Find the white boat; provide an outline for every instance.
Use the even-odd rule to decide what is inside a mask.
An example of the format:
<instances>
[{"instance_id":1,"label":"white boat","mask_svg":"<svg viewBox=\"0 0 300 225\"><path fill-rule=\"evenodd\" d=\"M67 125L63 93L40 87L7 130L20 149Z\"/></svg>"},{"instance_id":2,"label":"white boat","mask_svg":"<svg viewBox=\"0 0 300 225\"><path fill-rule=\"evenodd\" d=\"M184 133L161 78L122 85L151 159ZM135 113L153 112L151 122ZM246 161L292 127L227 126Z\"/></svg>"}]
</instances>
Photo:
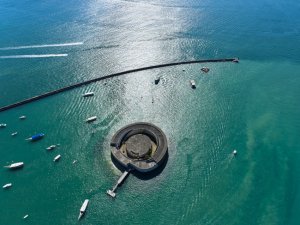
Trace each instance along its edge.
<instances>
[{"instance_id":1,"label":"white boat","mask_svg":"<svg viewBox=\"0 0 300 225\"><path fill-rule=\"evenodd\" d=\"M27 214L22 218L25 219L30 215Z\"/></svg>"},{"instance_id":2,"label":"white boat","mask_svg":"<svg viewBox=\"0 0 300 225\"><path fill-rule=\"evenodd\" d=\"M4 166L5 168L14 169L20 168L24 166L24 163L22 162L16 162L18 163L14 163L10 165L6 166Z\"/></svg>"},{"instance_id":3,"label":"white boat","mask_svg":"<svg viewBox=\"0 0 300 225\"><path fill-rule=\"evenodd\" d=\"M12 185L12 183L8 183L4 185L3 188L3 189L7 189L11 187Z\"/></svg>"},{"instance_id":4,"label":"white boat","mask_svg":"<svg viewBox=\"0 0 300 225\"><path fill-rule=\"evenodd\" d=\"M94 96L94 92L87 92L82 95L83 97L87 97Z\"/></svg>"},{"instance_id":5,"label":"white boat","mask_svg":"<svg viewBox=\"0 0 300 225\"><path fill-rule=\"evenodd\" d=\"M91 116L93 117L89 117L87 120L86 118L86 122L89 122L87 123L95 121L97 118L97 116Z\"/></svg>"},{"instance_id":6,"label":"white boat","mask_svg":"<svg viewBox=\"0 0 300 225\"><path fill-rule=\"evenodd\" d=\"M0 128L4 128L8 125L3 123L1 125L0 123Z\"/></svg>"},{"instance_id":7,"label":"white boat","mask_svg":"<svg viewBox=\"0 0 300 225\"><path fill-rule=\"evenodd\" d=\"M15 136L19 133L17 132L15 132L11 134L11 136Z\"/></svg>"},{"instance_id":8,"label":"white boat","mask_svg":"<svg viewBox=\"0 0 300 225\"><path fill-rule=\"evenodd\" d=\"M86 199L85 200L82 205L80 209L80 211L78 219L79 221L85 213L86 209L88 205L89 201L90 200Z\"/></svg>"},{"instance_id":9,"label":"white boat","mask_svg":"<svg viewBox=\"0 0 300 225\"><path fill-rule=\"evenodd\" d=\"M59 160L61 157L60 153L59 155L56 156L53 161L55 162Z\"/></svg>"},{"instance_id":10,"label":"white boat","mask_svg":"<svg viewBox=\"0 0 300 225\"><path fill-rule=\"evenodd\" d=\"M23 115L18 118L22 120L26 119L26 117L27 116Z\"/></svg>"},{"instance_id":11,"label":"white boat","mask_svg":"<svg viewBox=\"0 0 300 225\"><path fill-rule=\"evenodd\" d=\"M77 163L77 160L75 160L71 163L73 164Z\"/></svg>"},{"instance_id":12,"label":"white boat","mask_svg":"<svg viewBox=\"0 0 300 225\"><path fill-rule=\"evenodd\" d=\"M55 146L57 145L52 145L48 147L47 146L46 150L52 150L57 147Z\"/></svg>"},{"instance_id":13,"label":"white boat","mask_svg":"<svg viewBox=\"0 0 300 225\"><path fill-rule=\"evenodd\" d=\"M233 150L233 155L237 155L237 150Z\"/></svg>"},{"instance_id":14,"label":"white boat","mask_svg":"<svg viewBox=\"0 0 300 225\"><path fill-rule=\"evenodd\" d=\"M190 80L191 87L194 89L196 88L196 84L194 80Z\"/></svg>"}]
</instances>

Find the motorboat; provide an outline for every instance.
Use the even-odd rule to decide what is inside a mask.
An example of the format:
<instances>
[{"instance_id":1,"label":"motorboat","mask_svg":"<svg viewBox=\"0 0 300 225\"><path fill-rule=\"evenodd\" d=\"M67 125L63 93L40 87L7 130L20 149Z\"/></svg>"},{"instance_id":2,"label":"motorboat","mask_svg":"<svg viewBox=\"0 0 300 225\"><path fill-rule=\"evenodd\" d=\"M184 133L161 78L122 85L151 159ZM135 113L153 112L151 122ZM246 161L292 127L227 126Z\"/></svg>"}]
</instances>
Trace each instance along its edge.
<instances>
[{"instance_id":1,"label":"motorboat","mask_svg":"<svg viewBox=\"0 0 300 225\"><path fill-rule=\"evenodd\" d=\"M22 162L16 162L18 163L14 163L10 165L6 166L4 166L5 168L14 169L20 168L24 166L24 163Z\"/></svg>"},{"instance_id":2,"label":"motorboat","mask_svg":"<svg viewBox=\"0 0 300 225\"><path fill-rule=\"evenodd\" d=\"M93 116L91 117L90 117L87 119L86 120L87 124L88 123L95 121L97 118L97 116Z\"/></svg>"},{"instance_id":3,"label":"motorboat","mask_svg":"<svg viewBox=\"0 0 300 225\"><path fill-rule=\"evenodd\" d=\"M11 134L11 136L15 136L19 133L17 132L15 132Z\"/></svg>"},{"instance_id":4,"label":"motorboat","mask_svg":"<svg viewBox=\"0 0 300 225\"><path fill-rule=\"evenodd\" d=\"M45 136L44 135L43 133L38 133L40 134L36 134L31 137L26 139L26 140L31 141L36 141L41 139Z\"/></svg>"},{"instance_id":5,"label":"motorboat","mask_svg":"<svg viewBox=\"0 0 300 225\"><path fill-rule=\"evenodd\" d=\"M29 215L27 214L22 218L24 219L28 218Z\"/></svg>"},{"instance_id":6,"label":"motorboat","mask_svg":"<svg viewBox=\"0 0 300 225\"><path fill-rule=\"evenodd\" d=\"M0 123L0 128L4 128L8 125L3 123L1 125Z\"/></svg>"},{"instance_id":7,"label":"motorboat","mask_svg":"<svg viewBox=\"0 0 300 225\"><path fill-rule=\"evenodd\" d=\"M77 160L75 160L71 163L73 164L77 163Z\"/></svg>"},{"instance_id":8,"label":"motorboat","mask_svg":"<svg viewBox=\"0 0 300 225\"><path fill-rule=\"evenodd\" d=\"M61 155L60 154L56 156L53 161L56 162L61 158Z\"/></svg>"},{"instance_id":9,"label":"motorboat","mask_svg":"<svg viewBox=\"0 0 300 225\"><path fill-rule=\"evenodd\" d=\"M52 145L48 147L47 146L46 150L52 150L57 147L55 146L57 145Z\"/></svg>"},{"instance_id":10,"label":"motorboat","mask_svg":"<svg viewBox=\"0 0 300 225\"><path fill-rule=\"evenodd\" d=\"M237 155L237 150L233 150L233 155Z\"/></svg>"},{"instance_id":11,"label":"motorboat","mask_svg":"<svg viewBox=\"0 0 300 225\"><path fill-rule=\"evenodd\" d=\"M202 66L201 71L206 73L209 72L210 69L207 67L203 67Z\"/></svg>"},{"instance_id":12,"label":"motorboat","mask_svg":"<svg viewBox=\"0 0 300 225\"><path fill-rule=\"evenodd\" d=\"M235 60L234 58L232 62L239 63L239 58L235 58Z\"/></svg>"},{"instance_id":13,"label":"motorboat","mask_svg":"<svg viewBox=\"0 0 300 225\"><path fill-rule=\"evenodd\" d=\"M82 95L84 97L89 97L94 96L94 92L87 92Z\"/></svg>"},{"instance_id":14,"label":"motorboat","mask_svg":"<svg viewBox=\"0 0 300 225\"><path fill-rule=\"evenodd\" d=\"M195 89L196 88L196 84L194 80L191 80L190 83L192 88Z\"/></svg>"},{"instance_id":15,"label":"motorboat","mask_svg":"<svg viewBox=\"0 0 300 225\"><path fill-rule=\"evenodd\" d=\"M27 116L23 115L18 118L21 120L23 120L27 118L25 117Z\"/></svg>"},{"instance_id":16,"label":"motorboat","mask_svg":"<svg viewBox=\"0 0 300 225\"><path fill-rule=\"evenodd\" d=\"M85 199L80 209L80 214L79 212L78 220L80 220L85 213L88 205L89 201L88 199Z\"/></svg>"},{"instance_id":17,"label":"motorboat","mask_svg":"<svg viewBox=\"0 0 300 225\"><path fill-rule=\"evenodd\" d=\"M155 79L155 85L157 85L159 83L160 79L160 77L159 77Z\"/></svg>"},{"instance_id":18,"label":"motorboat","mask_svg":"<svg viewBox=\"0 0 300 225\"><path fill-rule=\"evenodd\" d=\"M3 188L3 189L7 189L11 187L12 185L12 183L8 183L4 185Z\"/></svg>"}]
</instances>

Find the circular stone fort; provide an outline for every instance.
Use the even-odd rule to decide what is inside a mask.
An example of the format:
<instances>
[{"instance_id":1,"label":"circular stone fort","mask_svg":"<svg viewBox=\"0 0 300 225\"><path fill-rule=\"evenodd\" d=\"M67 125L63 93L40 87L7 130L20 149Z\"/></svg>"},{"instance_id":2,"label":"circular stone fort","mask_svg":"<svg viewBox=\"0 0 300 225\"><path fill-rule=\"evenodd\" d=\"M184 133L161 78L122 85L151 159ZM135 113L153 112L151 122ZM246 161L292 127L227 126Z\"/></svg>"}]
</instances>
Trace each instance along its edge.
<instances>
[{"instance_id":1,"label":"circular stone fort","mask_svg":"<svg viewBox=\"0 0 300 225\"><path fill-rule=\"evenodd\" d=\"M145 172L149 172L157 168L162 164L166 157L168 148L167 139L165 135L161 129L154 125L149 123L134 123L124 127L117 131L115 135L112 138L111 142L112 150L111 149L112 156L115 160L128 170L136 170L143 173Z\"/></svg>"}]
</instances>

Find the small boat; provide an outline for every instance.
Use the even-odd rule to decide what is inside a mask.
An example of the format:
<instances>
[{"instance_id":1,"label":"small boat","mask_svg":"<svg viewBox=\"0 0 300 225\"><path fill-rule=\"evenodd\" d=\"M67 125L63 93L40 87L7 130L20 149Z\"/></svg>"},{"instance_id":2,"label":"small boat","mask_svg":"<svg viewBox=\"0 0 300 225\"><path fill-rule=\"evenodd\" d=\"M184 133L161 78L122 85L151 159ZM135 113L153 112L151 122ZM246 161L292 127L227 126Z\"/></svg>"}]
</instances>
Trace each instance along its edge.
<instances>
[{"instance_id":1,"label":"small boat","mask_svg":"<svg viewBox=\"0 0 300 225\"><path fill-rule=\"evenodd\" d=\"M46 150L52 150L57 147L55 146L57 145L52 145L48 147L47 146Z\"/></svg>"},{"instance_id":2,"label":"small boat","mask_svg":"<svg viewBox=\"0 0 300 225\"><path fill-rule=\"evenodd\" d=\"M87 92L82 95L83 97L87 97L94 96L94 92Z\"/></svg>"},{"instance_id":3,"label":"small boat","mask_svg":"<svg viewBox=\"0 0 300 225\"><path fill-rule=\"evenodd\" d=\"M237 58L235 58L235 60L234 58L232 62L239 63L239 59Z\"/></svg>"},{"instance_id":4,"label":"small boat","mask_svg":"<svg viewBox=\"0 0 300 225\"><path fill-rule=\"evenodd\" d=\"M4 128L8 125L3 123L1 125L0 123L0 128Z\"/></svg>"},{"instance_id":5,"label":"small boat","mask_svg":"<svg viewBox=\"0 0 300 225\"><path fill-rule=\"evenodd\" d=\"M28 218L29 215L27 214L22 218L24 219Z\"/></svg>"},{"instance_id":6,"label":"small boat","mask_svg":"<svg viewBox=\"0 0 300 225\"><path fill-rule=\"evenodd\" d=\"M233 155L237 155L237 150L233 150Z\"/></svg>"},{"instance_id":7,"label":"small boat","mask_svg":"<svg viewBox=\"0 0 300 225\"><path fill-rule=\"evenodd\" d=\"M196 84L194 80L191 80L190 83L192 88L195 89L196 88Z\"/></svg>"},{"instance_id":8,"label":"small boat","mask_svg":"<svg viewBox=\"0 0 300 225\"><path fill-rule=\"evenodd\" d=\"M15 136L19 133L17 132L15 132L11 134L11 136Z\"/></svg>"},{"instance_id":9,"label":"small boat","mask_svg":"<svg viewBox=\"0 0 300 225\"><path fill-rule=\"evenodd\" d=\"M91 116L93 117L88 117L90 118L86 119L86 122L90 123L91 122L95 121L97 118L97 116Z\"/></svg>"},{"instance_id":10,"label":"small boat","mask_svg":"<svg viewBox=\"0 0 300 225\"><path fill-rule=\"evenodd\" d=\"M12 185L12 183L8 183L4 185L3 188L3 189L7 189L11 187Z\"/></svg>"},{"instance_id":11,"label":"small boat","mask_svg":"<svg viewBox=\"0 0 300 225\"><path fill-rule=\"evenodd\" d=\"M210 69L207 67L203 67L202 66L201 71L206 73L209 72Z\"/></svg>"},{"instance_id":12,"label":"small boat","mask_svg":"<svg viewBox=\"0 0 300 225\"><path fill-rule=\"evenodd\" d=\"M32 141L36 141L41 139L45 136L44 135L43 133L39 133L39 134L34 135L31 137L25 140Z\"/></svg>"},{"instance_id":13,"label":"small boat","mask_svg":"<svg viewBox=\"0 0 300 225\"><path fill-rule=\"evenodd\" d=\"M77 160L75 160L71 163L73 164L77 163Z\"/></svg>"},{"instance_id":14,"label":"small boat","mask_svg":"<svg viewBox=\"0 0 300 225\"><path fill-rule=\"evenodd\" d=\"M54 159L53 161L55 162L59 160L61 157L61 155L57 155Z\"/></svg>"},{"instance_id":15,"label":"small boat","mask_svg":"<svg viewBox=\"0 0 300 225\"><path fill-rule=\"evenodd\" d=\"M79 221L85 213L89 202L88 198L87 200L86 198L82 205L80 209L80 211L78 219Z\"/></svg>"},{"instance_id":16,"label":"small boat","mask_svg":"<svg viewBox=\"0 0 300 225\"><path fill-rule=\"evenodd\" d=\"M10 165L6 166L4 166L5 168L14 169L20 168L24 166L24 163L22 162L16 162L18 163L14 163Z\"/></svg>"},{"instance_id":17,"label":"small boat","mask_svg":"<svg viewBox=\"0 0 300 225\"><path fill-rule=\"evenodd\" d=\"M18 118L21 120L23 120L27 118L25 117L27 116L23 115Z\"/></svg>"},{"instance_id":18,"label":"small boat","mask_svg":"<svg viewBox=\"0 0 300 225\"><path fill-rule=\"evenodd\" d=\"M160 79L160 77L159 77L155 79L155 85L157 85L159 83Z\"/></svg>"}]
</instances>

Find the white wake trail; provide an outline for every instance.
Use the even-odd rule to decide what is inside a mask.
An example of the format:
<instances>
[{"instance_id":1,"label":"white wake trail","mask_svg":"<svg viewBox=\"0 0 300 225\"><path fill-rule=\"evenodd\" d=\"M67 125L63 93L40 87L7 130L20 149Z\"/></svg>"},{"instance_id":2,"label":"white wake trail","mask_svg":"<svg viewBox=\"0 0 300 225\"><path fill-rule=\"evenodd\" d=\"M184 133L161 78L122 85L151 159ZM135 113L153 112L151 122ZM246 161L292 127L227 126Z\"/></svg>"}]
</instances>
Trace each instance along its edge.
<instances>
[{"instance_id":1,"label":"white wake trail","mask_svg":"<svg viewBox=\"0 0 300 225\"><path fill-rule=\"evenodd\" d=\"M81 45L84 43L82 42L71 42L73 43L68 43L52 44L35 45L21 46L5 47L0 48L0 50L14 50L23 49L40 48L57 47L72 46Z\"/></svg>"},{"instance_id":2,"label":"white wake trail","mask_svg":"<svg viewBox=\"0 0 300 225\"><path fill-rule=\"evenodd\" d=\"M69 55L67 54L41 54L37 55L14 55L4 56L0 56L0 59L10 59L25 58L42 58L57 57L65 57Z\"/></svg>"}]
</instances>

